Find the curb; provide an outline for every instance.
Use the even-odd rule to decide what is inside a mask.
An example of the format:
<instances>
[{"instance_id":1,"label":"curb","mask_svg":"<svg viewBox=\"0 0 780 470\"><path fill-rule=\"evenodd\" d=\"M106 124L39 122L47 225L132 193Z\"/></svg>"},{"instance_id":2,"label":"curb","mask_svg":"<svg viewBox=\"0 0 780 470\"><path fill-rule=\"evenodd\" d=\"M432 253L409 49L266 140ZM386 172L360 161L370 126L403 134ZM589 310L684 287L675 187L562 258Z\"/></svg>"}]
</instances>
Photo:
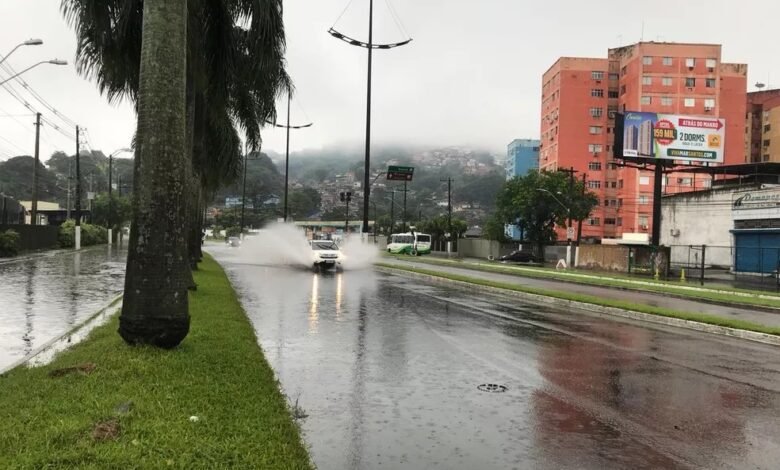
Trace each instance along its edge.
<instances>
[{"instance_id":1,"label":"curb","mask_svg":"<svg viewBox=\"0 0 780 470\"><path fill-rule=\"evenodd\" d=\"M535 294L453 280L442 277L412 272L401 268L393 268L382 266L374 268L380 272L391 274L399 274L410 278L423 280L434 283L462 287L481 292L503 294L538 303L568 308L574 308L606 316L615 317L687 329L722 336L747 340L780 347L780 336L696 322L688 320L666 317L612 307L608 307Z\"/></svg>"},{"instance_id":2,"label":"curb","mask_svg":"<svg viewBox=\"0 0 780 470\"><path fill-rule=\"evenodd\" d=\"M75 326L65 333L50 340L22 358L0 370L0 375L4 374L18 367L29 363L39 356L47 352L59 343L67 338L67 343L72 344L78 343L71 343L71 337L77 333L81 333L82 328L86 330L82 333L87 333L93 329L98 324L92 325L100 316L109 313L109 310L122 300L123 295L119 295L105 305L78 325Z\"/></svg>"}]
</instances>

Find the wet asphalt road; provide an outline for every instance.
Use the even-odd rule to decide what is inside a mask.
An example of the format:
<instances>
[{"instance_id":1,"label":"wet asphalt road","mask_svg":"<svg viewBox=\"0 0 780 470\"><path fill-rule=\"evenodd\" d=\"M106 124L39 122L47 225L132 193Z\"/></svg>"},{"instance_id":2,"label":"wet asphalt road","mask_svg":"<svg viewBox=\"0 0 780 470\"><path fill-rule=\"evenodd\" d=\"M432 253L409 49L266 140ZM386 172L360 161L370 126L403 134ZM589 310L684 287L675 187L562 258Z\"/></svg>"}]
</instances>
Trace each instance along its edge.
<instances>
[{"instance_id":1,"label":"wet asphalt road","mask_svg":"<svg viewBox=\"0 0 780 470\"><path fill-rule=\"evenodd\" d=\"M85 249L80 252L70 251L49 252L41 255L0 261L0 370L21 359L42 345L74 328L123 291L126 250L107 246L99 246Z\"/></svg>"},{"instance_id":2,"label":"wet asphalt road","mask_svg":"<svg viewBox=\"0 0 780 470\"><path fill-rule=\"evenodd\" d=\"M566 312L502 297L449 289L365 270L324 275L291 268L256 265L237 249L214 247L209 249L226 268L256 329L259 340L287 395L309 415L301 423L315 463L322 469L471 469L778 468L780 457L780 357L778 348L686 331L602 319L578 312ZM508 387L504 393L483 393L477 387L488 382Z\"/></svg>"}]
</instances>

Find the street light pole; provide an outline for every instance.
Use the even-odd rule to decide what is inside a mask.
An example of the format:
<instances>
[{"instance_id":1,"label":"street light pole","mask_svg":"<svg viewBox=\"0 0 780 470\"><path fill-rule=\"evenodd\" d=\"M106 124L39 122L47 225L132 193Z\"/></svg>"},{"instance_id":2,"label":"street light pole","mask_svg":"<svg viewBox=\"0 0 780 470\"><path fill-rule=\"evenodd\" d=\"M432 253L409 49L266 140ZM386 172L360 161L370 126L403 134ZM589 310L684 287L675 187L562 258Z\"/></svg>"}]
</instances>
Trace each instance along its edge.
<instances>
[{"instance_id":1,"label":"street light pole","mask_svg":"<svg viewBox=\"0 0 780 470\"><path fill-rule=\"evenodd\" d=\"M38 225L38 182L39 178L38 173L39 158L41 117L41 113L36 113L36 120L35 124L36 128L35 147L35 154L33 170L33 177L31 217L32 225Z\"/></svg>"},{"instance_id":2,"label":"street light pole","mask_svg":"<svg viewBox=\"0 0 780 470\"><path fill-rule=\"evenodd\" d=\"M0 59L0 65L4 62L19 48L23 46L29 46L42 45L43 41L40 39L30 39L17 45L8 53Z\"/></svg>"},{"instance_id":3,"label":"street light pole","mask_svg":"<svg viewBox=\"0 0 780 470\"><path fill-rule=\"evenodd\" d=\"M369 233L368 221L369 217L370 184L369 186L370 170L371 106L372 88L372 67L373 49L390 49L402 46L412 42L411 38L401 42L392 44L373 44L373 0L369 0L369 32L368 43L363 42L349 37L337 31L332 26L328 32L332 36L354 46L366 48L368 52L367 91L366 128L365 158L364 165L363 223L362 232Z\"/></svg>"},{"instance_id":4,"label":"street light pole","mask_svg":"<svg viewBox=\"0 0 780 470\"><path fill-rule=\"evenodd\" d=\"M67 65L67 61L55 59L51 60L43 61L37 63L19 72L0 82L0 86L34 68L43 64L63 65Z\"/></svg>"},{"instance_id":5,"label":"street light pole","mask_svg":"<svg viewBox=\"0 0 780 470\"><path fill-rule=\"evenodd\" d=\"M128 152L133 151L129 148L123 148L115 151L109 155L108 187L109 205L109 211L107 223L108 227L108 244L111 245L113 240L113 227L114 203L112 193L113 168L112 165L114 156L119 154L121 152Z\"/></svg>"},{"instance_id":6,"label":"street light pole","mask_svg":"<svg viewBox=\"0 0 780 470\"><path fill-rule=\"evenodd\" d=\"M537 188L536 187L537 191L543 192L548 194L562 207L566 210L567 215L567 219L569 223L567 227L567 238L568 244L567 250L568 252L567 261L571 266L573 263L573 256L574 254L572 248L573 241L570 235L570 231L574 228L571 225L571 215L570 208L562 203L552 192L544 188Z\"/></svg>"},{"instance_id":7,"label":"street light pole","mask_svg":"<svg viewBox=\"0 0 780 470\"><path fill-rule=\"evenodd\" d=\"M80 127L76 125L76 188L75 211L75 247L78 251L81 247L81 185L80 162Z\"/></svg>"}]
</instances>

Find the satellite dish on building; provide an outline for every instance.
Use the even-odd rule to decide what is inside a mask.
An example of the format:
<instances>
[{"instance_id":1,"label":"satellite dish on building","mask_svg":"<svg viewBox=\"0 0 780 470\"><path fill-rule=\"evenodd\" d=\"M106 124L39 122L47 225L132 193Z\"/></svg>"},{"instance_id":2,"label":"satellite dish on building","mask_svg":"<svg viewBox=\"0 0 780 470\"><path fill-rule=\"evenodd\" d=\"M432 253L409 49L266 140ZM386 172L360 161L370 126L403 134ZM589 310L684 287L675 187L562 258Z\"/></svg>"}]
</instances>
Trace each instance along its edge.
<instances>
[{"instance_id":1,"label":"satellite dish on building","mask_svg":"<svg viewBox=\"0 0 780 470\"><path fill-rule=\"evenodd\" d=\"M760 90L764 88L766 85L764 83L758 82L755 85L756 88Z\"/></svg>"}]
</instances>

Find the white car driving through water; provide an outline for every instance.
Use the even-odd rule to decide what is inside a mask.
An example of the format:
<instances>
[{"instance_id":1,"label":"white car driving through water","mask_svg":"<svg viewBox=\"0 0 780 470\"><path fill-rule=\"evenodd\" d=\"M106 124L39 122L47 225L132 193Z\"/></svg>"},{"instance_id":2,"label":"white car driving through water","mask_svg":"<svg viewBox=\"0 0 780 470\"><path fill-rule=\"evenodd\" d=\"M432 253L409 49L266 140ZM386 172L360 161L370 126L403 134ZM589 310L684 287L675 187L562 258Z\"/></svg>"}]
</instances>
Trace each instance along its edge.
<instances>
[{"instance_id":1,"label":"white car driving through water","mask_svg":"<svg viewBox=\"0 0 780 470\"><path fill-rule=\"evenodd\" d=\"M311 240L309 243L311 248L313 267L318 270L327 269L342 269L342 264L345 258L344 254L340 250L338 245L333 240Z\"/></svg>"}]
</instances>

